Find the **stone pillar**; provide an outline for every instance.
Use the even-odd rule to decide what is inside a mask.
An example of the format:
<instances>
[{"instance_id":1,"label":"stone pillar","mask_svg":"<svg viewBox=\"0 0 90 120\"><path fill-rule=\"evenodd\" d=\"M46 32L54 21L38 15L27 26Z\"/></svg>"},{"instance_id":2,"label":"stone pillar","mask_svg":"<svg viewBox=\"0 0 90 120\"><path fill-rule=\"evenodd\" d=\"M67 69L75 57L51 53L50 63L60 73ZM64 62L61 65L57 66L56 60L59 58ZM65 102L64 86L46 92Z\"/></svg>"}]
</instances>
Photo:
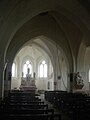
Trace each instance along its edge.
<instances>
[{"instance_id":1,"label":"stone pillar","mask_svg":"<svg viewBox=\"0 0 90 120\"><path fill-rule=\"evenodd\" d=\"M70 92L73 92L73 87L74 75L73 73L70 73Z\"/></svg>"},{"instance_id":2,"label":"stone pillar","mask_svg":"<svg viewBox=\"0 0 90 120\"><path fill-rule=\"evenodd\" d=\"M0 60L0 99L3 99L4 95L4 75L3 66L3 62L2 64Z\"/></svg>"}]
</instances>

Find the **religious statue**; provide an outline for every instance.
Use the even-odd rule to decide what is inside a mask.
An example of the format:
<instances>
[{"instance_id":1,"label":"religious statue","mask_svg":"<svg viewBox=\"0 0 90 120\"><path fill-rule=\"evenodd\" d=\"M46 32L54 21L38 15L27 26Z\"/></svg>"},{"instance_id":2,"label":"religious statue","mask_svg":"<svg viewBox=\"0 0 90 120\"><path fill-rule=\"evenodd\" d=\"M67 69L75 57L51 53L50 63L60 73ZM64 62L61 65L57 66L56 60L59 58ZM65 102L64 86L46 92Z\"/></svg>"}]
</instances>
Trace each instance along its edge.
<instances>
[{"instance_id":1,"label":"religious statue","mask_svg":"<svg viewBox=\"0 0 90 120\"><path fill-rule=\"evenodd\" d=\"M30 68L27 68L27 74L30 74Z\"/></svg>"},{"instance_id":2,"label":"religious statue","mask_svg":"<svg viewBox=\"0 0 90 120\"><path fill-rule=\"evenodd\" d=\"M78 88L82 88L84 85L82 77L79 72L77 72L75 78L75 87Z\"/></svg>"},{"instance_id":3,"label":"religious statue","mask_svg":"<svg viewBox=\"0 0 90 120\"><path fill-rule=\"evenodd\" d=\"M36 76L35 71L33 74L34 79Z\"/></svg>"}]
</instances>

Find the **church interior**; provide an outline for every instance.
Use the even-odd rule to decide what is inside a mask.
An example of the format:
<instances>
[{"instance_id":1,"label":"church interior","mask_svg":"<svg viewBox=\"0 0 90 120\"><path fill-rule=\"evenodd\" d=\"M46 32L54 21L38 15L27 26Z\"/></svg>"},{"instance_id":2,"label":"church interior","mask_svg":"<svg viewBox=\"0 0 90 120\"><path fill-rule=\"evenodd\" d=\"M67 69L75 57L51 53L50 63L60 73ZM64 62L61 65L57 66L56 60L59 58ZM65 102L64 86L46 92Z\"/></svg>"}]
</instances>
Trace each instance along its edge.
<instances>
[{"instance_id":1,"label":"church interior","mask_svg":"<svg viewBox=\"0 0 90 120\"><path fill-rule=\"evenodd\" d=\"M6 120L10 120L15 119L19 120L23 119L30 120L80 120L90 119L90 1L88 0L0 0L0 54L0 109L1 117Z\"/></svg>"}]
</instances>

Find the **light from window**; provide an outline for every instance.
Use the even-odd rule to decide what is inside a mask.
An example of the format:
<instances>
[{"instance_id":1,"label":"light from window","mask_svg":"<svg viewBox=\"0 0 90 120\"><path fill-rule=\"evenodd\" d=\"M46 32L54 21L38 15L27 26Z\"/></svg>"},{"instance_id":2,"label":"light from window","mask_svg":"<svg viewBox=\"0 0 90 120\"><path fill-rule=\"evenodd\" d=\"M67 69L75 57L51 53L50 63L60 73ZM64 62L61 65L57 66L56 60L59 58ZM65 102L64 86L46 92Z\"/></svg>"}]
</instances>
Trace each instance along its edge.
<instances>
[{"instance_id":1,"label":"light from window","mask_svg":"<svg viewBox=\"0 0 90 120\"><path fill-rule=\"evenodd\" d=\"M26 61L27 66L29 63L29 61Z\"/></svg>"},{"instance_id":2,"label":"light from window","mask_svg":"<svg viewBox=\"0 0 90 120\"><path fill-rule=\"evenodd\" d=\"M15 63L13 63L12 68L12 77L15 77Z\"/></svg>"},{"instance_id":3,"label":"light from window","mask_svg":"<svg viewBox=\"0 0 90 120\"><path fill-rule=\"evenodd\" d=\"M47 77L47 64L45 64L44 67L44 77Z\"/></svg>"},{"instance_id":4,"label":"light from window","mask_svg":"<svg viewBox=\"0 0 90 120\"><path fill-rule=\"evenodd\" d=\"M45 61L41 61L43 62L40 64L40 78L45 77L47 77L47 65Z\"/></svg>"},{"instance_id":5,"label":"light from window","mask_svg":"<svg viewBox=\"0 0 90 120\"><path fill-rule=\"evenodd\" d=\"M89 70L89 83L90 81L90 68Z\"/></svg>"},{"instance_id":6,"label":"light from window","mask_svg":"<svg viewBox=\"0 0 90 120\"><path fill-rule=\"evenodd\" d=\"M32 72L32 67L30 61L27 60L24 64L23 69L23 77L26 77L27 74L31 74Z\"/></svg>"},{"instance_id":7,"label":"light from window","mask_svg":"<svg viewBox=\"0 0 90 120\"><path fill-rule=\"evenodd\" d=\"M43 65L41 63L40 68L40 77L43 77Z\"/></svg>"},{"instance_id":8,"label":"light from window","mask_svg":"<svg viewBox=\"0 0 90 120\"><path fill-rule=\"evenodd\" d=\"M27 71L27 66L28 65L24 64L23 69L23 73L24 75L22 76L26 77Z\"/></svg>"}]
</instances>

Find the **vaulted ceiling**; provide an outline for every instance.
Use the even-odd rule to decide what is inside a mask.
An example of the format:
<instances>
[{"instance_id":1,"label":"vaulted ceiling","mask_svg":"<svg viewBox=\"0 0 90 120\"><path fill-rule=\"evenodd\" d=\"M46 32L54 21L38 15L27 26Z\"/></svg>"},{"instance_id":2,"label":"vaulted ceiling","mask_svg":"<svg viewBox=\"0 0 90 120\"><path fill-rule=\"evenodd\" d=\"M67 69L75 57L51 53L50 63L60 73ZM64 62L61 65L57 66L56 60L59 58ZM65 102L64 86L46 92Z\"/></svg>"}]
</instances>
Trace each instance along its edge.
<instances>
[{"instance_id":1,"label":"vaulted ceiling","mask_svg":"<svg viewBox=\"0 0 90 120\"><path fill-rule=\"evenodd\" d=\"M19 51L26 42L37 37L43 36L48 38L48 40L43 40L46 46L47 45L49 49L48 42L49 39L54 44L56 43L62 48L71 64L73 60L73 59L77 59L79 48L81 43L83 42L86 46L90 46L90 39L89 41L90 35L90 11L89 7L90 3L89 0L82 1L82 0L55 0L26 0L0 0L0 40L1 44L0 45L1 59L3 55L6 59L13 60L18 51Z\"/></svg>"}]
</instances>

